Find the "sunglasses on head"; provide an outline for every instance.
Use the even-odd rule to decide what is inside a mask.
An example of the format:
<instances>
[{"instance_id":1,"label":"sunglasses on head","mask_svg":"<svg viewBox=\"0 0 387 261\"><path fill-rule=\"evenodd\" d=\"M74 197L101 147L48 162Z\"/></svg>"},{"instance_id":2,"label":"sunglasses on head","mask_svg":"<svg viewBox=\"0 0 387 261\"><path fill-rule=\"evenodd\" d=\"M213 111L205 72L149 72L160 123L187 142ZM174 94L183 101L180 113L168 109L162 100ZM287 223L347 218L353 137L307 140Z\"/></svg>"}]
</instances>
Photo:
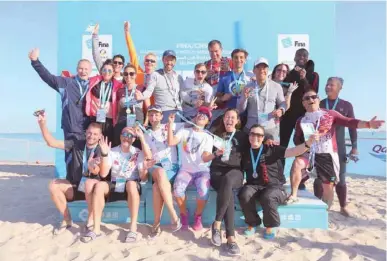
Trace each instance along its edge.
<instances>
[{"instance_id":1,"label":"sunglasses on head","mask_svg":"<svg viewBox=\"0 0 387 261\"><path fill-rule=\"evenodd\" d=\"M152 59L145 59L145 62L148 63L156 63L156 61Z\"/></svg>"},{"instance_id":2,"label":"sunglasses on head","mask_svg":"<svg viewBox=\"0 0 387 261\"><path fill-rule=\"evenodd\" d=\"M114 72L110 69L104 69L103 68L102 73L109 73L110 74Z\"/></svg>"},{"instance_id":3,"label":"sunglasses on head","mask_svg":"<svg viewBox=\"0 0 387 261\"><path fill-rule=\"evenodd\" d=\"M318 95L311 95L309 96L305 96L303 97L303 101L314 100L318 98Z\"/></svg>"},{"instance_id":4,"label":"sunglasses on head","mask_svg":"<svg viewBox=\"0 0 387 261\"><path fill-rule=\"evenodd\" d=\"M205 116L208 120L209 118L209 116L207 114L199 112L198 114L197 112L197 116Z\"/></svg>"},{"instance_id":5,"label":"sunglasses on head","mask_svg":"<svg viewBox=\"0 0 387 261\"><path fill-rule=\"evenodd\" d=\"M249 136L253 137L262 138L264 137L264 134L252 132L251 133L250 131Z\"/></svg>"},{"instance_id":6,"label":"sunglasses on head","mask_svg":"<svg viewBox=\"0 0 387 261\"><path fill-rule=\"evenodd\" d=\"M123 65L124 63L120 61L114 61L113 64L118 65Z\"/></svg>"},{"instance_id":7,"label":"sunglasses on head","mask_svg":"<svg viewBox=\"0 0 387 261\"><path fill-rule=\"evenodd\" d=\"M195 73L200 74L205 74L208 72L204 70L195 70Z\"/></svg>"},{"instance_id":8,"label":"sunglasses on head","mask_svg":"<svg viewBox=\"0 0 387 261\"><path fill-rule=\"evenodd\" d=\"M121 136L127 138L136 138L136 136L131 133L127 132L123 132L122 134L121 132Z\"/></svg>"},{"instance_id":9,"label":"sunglasses on head","mask_svg":"<svg viewBox=\"0 0 387 261\"><path fill-rule=\"evenodd\" d=\"M124 72L123 75L126 76L133 76L137 74L135 72L131 72L127 73L129 72Z\"/></svg>"}]
</instances>

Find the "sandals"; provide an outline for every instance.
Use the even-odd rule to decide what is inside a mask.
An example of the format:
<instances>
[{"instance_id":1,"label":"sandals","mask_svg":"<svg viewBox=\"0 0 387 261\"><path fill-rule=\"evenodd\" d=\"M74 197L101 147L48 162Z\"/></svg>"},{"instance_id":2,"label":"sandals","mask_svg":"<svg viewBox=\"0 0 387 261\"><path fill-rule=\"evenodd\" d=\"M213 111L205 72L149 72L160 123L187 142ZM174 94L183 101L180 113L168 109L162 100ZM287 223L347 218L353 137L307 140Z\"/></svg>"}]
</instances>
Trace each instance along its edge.
<instances>
[{"instance_id":1,"label":"sandals","mask_svg":"<svg viewBox=\"0 0 387 261\"><path fill-rule=\"evenodd\" d=\"M102 233L98 234L98 235L93 231L89 230L91 231L89 231L84 235L80 238L80 241L84 243L88 243L95 240L100 237L102 237Z\"/></svg>"},{"instance_id":2,"label":"sandals","mask_svg":"<svg viewBox=\"0 0 387 261\"><path fill-rule=\"evenodd\" d=\"M286 204L288 205L291 204L295 203L299 201L297 197L289 196L285 203Z\"/></svg>"},{"instance_id":3,"label":"sandals","mask_svg":"<svg viewBox=\"0 0 387 261\"><path fill-rule=\"evenodd\" d=\"M149 237L151 239L152 239L159 236L161 233L161 231L160 224L156 224L158 225L153 225L151 229L151 231Z\"/></svg>"},{"instance_id":4,"label":"sandals","mask_svg":"<svg viewBox=\"0 0 387 261\"><path fill-rule=\"evenodd\" d=\"M271 239L275 238L276 230L275 228L266 228L265 233L264 231L263 237L266 239Z\"/></svg>"},{"instance_id":5,"label":"sandals","mask_svg":"<svg viewBox=\"0 0 387 261\"><path fill-rule=\"evenodd\" d=\"M82 232L86 234L93 229L94 225L87 225L87 223L86 223L84 224L83 224L82 228Z\"/></svg>"},{"instance_id":6,"label":"sandals","mask_svg":"<svg viewBox=\"0 0 387 261\"><path fill-rule=\"evenodd\" d=\"M137 232L129 231L126 237L125 242L128 243L132 243L137 241Z\"/></svg>"},{"instance_id":7,"label":"sandals","mask_svg":"<svg viewBox=\"0 0 387 261\"><path fill-rule=\"evenodd\" d=\"M70 221L69 225L66 221L62 221L60 224L55 227L53 231L53 235L58 235L64 232L72 227L72 222Z\"/></svg>"}]
</instances>

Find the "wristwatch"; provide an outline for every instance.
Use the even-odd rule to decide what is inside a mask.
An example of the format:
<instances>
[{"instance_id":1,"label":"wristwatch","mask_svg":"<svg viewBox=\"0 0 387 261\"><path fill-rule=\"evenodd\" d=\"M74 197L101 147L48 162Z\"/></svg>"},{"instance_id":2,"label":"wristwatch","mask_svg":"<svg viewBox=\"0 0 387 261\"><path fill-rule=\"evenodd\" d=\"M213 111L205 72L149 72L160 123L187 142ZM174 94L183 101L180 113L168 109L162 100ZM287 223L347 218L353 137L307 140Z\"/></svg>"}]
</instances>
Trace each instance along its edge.
<instances>
[{"instance_id":1,"label":"wristwatch","mask_svg":"<svg viewBox=\"0 0 387 261\"><path fill-rule=\"evenodd\" d=\"M107 157L108 156L108 152L107 154L103 154L101 151L101 157Z\"/></svg>"}]
</instances>

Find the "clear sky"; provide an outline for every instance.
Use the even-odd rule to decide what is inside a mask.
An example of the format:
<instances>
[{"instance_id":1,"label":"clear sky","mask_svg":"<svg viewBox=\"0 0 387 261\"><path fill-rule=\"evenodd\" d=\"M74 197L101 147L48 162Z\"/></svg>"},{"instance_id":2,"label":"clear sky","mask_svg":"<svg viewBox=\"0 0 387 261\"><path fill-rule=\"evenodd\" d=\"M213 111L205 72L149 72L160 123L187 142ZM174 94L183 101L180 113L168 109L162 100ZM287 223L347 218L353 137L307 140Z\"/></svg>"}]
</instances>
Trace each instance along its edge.
<instances>
[{"instance_id":1,"label":"clear sky","mask_svg":"<svg viewBox=\"0 0 387 261\"><path fill-rule=\"evenodd\" d=\"M43 83L32 68L27 56L30 49L36 46L41 48L42 57L44 53L44 64L53 74L63 69L74 71L75 68L57 68L57 55L66 55L58 51L58 21L57 2L0 2L0 30L3 36L0 42L0 47L3 52L0 68L3 77L0 89L0 124L1 128L0 133L29 133L38 132L38 127L32 114L35 109L44 108L48 111L49 130L55 131L57 93ZM338 2L335 9L336 14L335 43L335 74L343 77L345 81L341 97L354 103L356 117L363 119L369 119L372 115L377 115L384 119L386 118L386 24L385 3ZM322 91L327 78L320 80L320 87Z\"/></svg>"}]
</instances>

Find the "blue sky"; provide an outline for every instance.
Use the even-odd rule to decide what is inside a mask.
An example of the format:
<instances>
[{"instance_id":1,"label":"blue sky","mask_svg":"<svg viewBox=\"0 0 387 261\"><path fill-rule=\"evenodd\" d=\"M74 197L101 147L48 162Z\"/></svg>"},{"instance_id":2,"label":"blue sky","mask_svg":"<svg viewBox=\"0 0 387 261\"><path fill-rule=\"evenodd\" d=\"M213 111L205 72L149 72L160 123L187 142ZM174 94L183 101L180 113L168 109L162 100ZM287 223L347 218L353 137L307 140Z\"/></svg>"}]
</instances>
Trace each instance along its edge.
<instances>
[{"instance_id":1,"label":"blue sky","mask_svg":"<svg viewBox=\"0 0 387 261\"><path fill-rule=\"evenodd\" d=\"M43 83L32 68L27 56L30 49L38 46L41 50L41 56L45 66L53 73L66 69L73 71L75 68L58 68L58 55L68 55L58 51L58 6L67 4L65 3L58 4L54 2L0 2L0 30L4 37L0 43L0 47L3 51L3 62L0 66L3 75L8 75L2 82L0 93L1 100L0 105L1 112L0 119L1 133L31 133L40 131L32 114L35 109L44 108L48 111L49 128L52 132L56 130L56 119L57 93ZM334 10L336 15L333 44L334 48L334 68L326 70L344 78L345 82L341 97L354 103L356 117L363 119L369 119L373 114L385 119L386 103L386 10L384 2L371 3L347 2L338 2ZM320 89L323 90L328 75L324 76L320 81ZM318 58L324 55L314 53L311 57ZM138 49L142 41L136 41ZM76 59L70 63L75 67ZM132 16L141 16L144 14L132 14ZM270 23L265 23L265 27L270 27ZM313 52L313 38L311 38L312 48ZM268 56L275 57L271 52ZM279 5L278 1L272 5ZM139 30L138 35L144 33ZM244 34L252 32L243 31ZM276 9L269 8L265 11ZM319 59L316 63L318 68ZM325 41L331 42L329 38ZM320 91L322 97L324 92Z\"/></svg>"}]
</instances>

